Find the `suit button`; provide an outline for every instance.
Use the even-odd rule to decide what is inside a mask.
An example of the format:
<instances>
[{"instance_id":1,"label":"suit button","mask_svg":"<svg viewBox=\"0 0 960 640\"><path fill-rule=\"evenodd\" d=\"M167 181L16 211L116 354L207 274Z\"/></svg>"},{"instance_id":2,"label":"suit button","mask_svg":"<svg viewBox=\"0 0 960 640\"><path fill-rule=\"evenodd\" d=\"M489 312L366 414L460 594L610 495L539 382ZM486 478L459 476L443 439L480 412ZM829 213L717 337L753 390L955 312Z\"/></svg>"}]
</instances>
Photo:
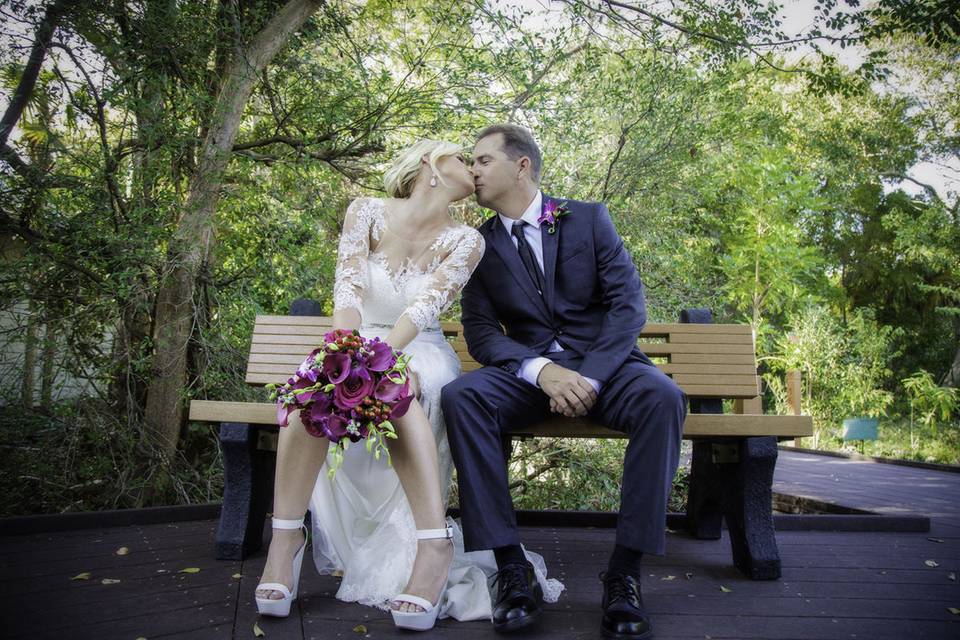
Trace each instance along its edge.
<instances>
[{"instance_id":1,"label":"suit button","mask_svg":"<svg viewBox=\"0 0 960 640\"><path fill-rule=\"evenodd\" d=\"M562 335L563 333L563 331L559 329L557 331L557 335Z\"/></svg>"}]
</instances>

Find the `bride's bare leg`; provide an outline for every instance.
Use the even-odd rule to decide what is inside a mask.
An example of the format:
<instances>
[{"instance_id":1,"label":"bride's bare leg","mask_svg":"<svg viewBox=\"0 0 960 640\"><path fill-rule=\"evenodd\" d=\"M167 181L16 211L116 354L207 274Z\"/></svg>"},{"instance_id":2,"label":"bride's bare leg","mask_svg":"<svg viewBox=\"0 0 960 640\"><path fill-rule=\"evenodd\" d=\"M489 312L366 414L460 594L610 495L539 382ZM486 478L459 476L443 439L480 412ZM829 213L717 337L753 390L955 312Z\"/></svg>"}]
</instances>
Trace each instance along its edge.
<instances>
[{"instance_id":1,"label":"bride's bare leg","mask_svg":"<svg viewBox=\"0 0 960 640\"><path fill-rule=\"evenodd\" d=\"M329 440L308 435L299 417L300 411L290 413L288 427L280 427L277 454L273 516L282 519L298 519L304 515L321 468L325 461ZM303 532L297 529L289 530L273 529L268 555L261 582L277 582L291 587L293 583L292 568L293 557L303 543ZM284 596L281 592L270 589L257 590L256 595L262 598L280 599Z\"/></svg>"},{"instance_id":2,"label":"bride's bare leg","mask_svg":"<svg viewBox=\"0 0 960 640\"><path fill-rule=\"evenodd\" d=\"M417 529L435 529L445 527L445 516L441 496L436 444L429 421L419 402L414 399L404 417L393 420L399 438L387 441L393 463L409 503ZM431 602L435 601L447 578L448 568L453 556L453 544L449 539L418 540L417 555L410 578L404 592L422 597ZM400 611L423 611L417 605L401 602L393 606Z\"/></svg>"}]
</instances>

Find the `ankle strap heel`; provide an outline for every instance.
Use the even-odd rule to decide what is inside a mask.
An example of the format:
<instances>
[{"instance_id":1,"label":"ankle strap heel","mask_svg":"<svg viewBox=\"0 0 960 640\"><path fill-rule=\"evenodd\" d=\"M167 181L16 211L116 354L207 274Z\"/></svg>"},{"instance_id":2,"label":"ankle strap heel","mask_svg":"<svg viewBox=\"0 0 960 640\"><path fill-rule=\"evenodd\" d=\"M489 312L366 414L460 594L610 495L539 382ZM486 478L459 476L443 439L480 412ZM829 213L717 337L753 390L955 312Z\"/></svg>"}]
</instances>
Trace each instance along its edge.
<instances>
[{"instance_id":1,"label":"ankle strap heel","mask_svg":"<svg viewBox=\"0 0 960 640\"><path fill-rule=\"evenodd\" d=\"M304 518L296 519L284 519L272 518L272 528L285 530L292 529L298 529L304 525Z\"/></svg>"},{"instance_id":2,"label":"ankle strap heel","mask_svg":"<svg viewBox=\"0 0 960 640\"><path fill-rule=\"evenodd\" d=\"M448 539L453 538L453 527L445 527L447 528L431 529L417 530L416 534L417 540L430 539L441 539L445 538Z\"/></svg>"}]
</instances>

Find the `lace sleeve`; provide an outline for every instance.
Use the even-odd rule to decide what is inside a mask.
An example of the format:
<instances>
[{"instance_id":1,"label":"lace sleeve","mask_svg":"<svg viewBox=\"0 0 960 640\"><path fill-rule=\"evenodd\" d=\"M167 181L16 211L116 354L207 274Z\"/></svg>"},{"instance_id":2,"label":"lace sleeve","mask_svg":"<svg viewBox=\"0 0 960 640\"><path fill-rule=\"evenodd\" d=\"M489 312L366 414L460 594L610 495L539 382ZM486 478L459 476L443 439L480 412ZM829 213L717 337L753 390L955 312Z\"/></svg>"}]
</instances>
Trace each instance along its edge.
<instances>
[{"instance_id":1,"label":"lace sleeve","mask_svg":"<svg viewBox=\"0 0 960 640\"><path fill-rule=\"evenodd\" d=\"M454 247L441 262L424 289L416 297L404 312L418 329L422 330L436 320L443 311L447 309L465 285L484 253L485 243L481 234L472 228L468 228L466 233L454 239Z\"/></svg>"},{"instance_id":2,"label":"lace sleeve","mask_svg":"<svg viewBox=\"0 0 960 640\"><path fill-rule=\"evenodd\" d=\"M370 246L371 208L373 200L364 198L353 200L347 209L339 242L335 273L334 294L334 312L351 308L362 314L362 293L367 281L367 263Z\"/></svg>"}]
</instances>

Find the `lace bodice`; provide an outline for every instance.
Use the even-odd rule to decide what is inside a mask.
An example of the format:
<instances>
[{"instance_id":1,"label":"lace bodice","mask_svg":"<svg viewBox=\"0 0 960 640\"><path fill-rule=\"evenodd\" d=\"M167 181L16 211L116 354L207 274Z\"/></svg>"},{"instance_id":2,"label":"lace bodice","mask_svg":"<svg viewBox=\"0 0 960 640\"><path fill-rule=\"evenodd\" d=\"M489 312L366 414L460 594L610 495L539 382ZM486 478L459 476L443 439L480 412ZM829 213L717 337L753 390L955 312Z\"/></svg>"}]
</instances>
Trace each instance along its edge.
<instances>
[{"instance_id":1,"label":"lace bodice","mask_svg":"<svg viewBox=\"0 0 960 640\"><path fill-rule=\"evenodd\" d=\"M448 308L466 283L483 254L486 245L479 232L467 225L459 224L447 227L432 240L409 241L392 232L387 220L384 200L375 198L360 198L352 202L347 209L339 244L334 289L334 311L354 308L360 313L363 324L394 325L404 313L419 330L435 326L441 313Z\"/></svg>"}]
</instances>

